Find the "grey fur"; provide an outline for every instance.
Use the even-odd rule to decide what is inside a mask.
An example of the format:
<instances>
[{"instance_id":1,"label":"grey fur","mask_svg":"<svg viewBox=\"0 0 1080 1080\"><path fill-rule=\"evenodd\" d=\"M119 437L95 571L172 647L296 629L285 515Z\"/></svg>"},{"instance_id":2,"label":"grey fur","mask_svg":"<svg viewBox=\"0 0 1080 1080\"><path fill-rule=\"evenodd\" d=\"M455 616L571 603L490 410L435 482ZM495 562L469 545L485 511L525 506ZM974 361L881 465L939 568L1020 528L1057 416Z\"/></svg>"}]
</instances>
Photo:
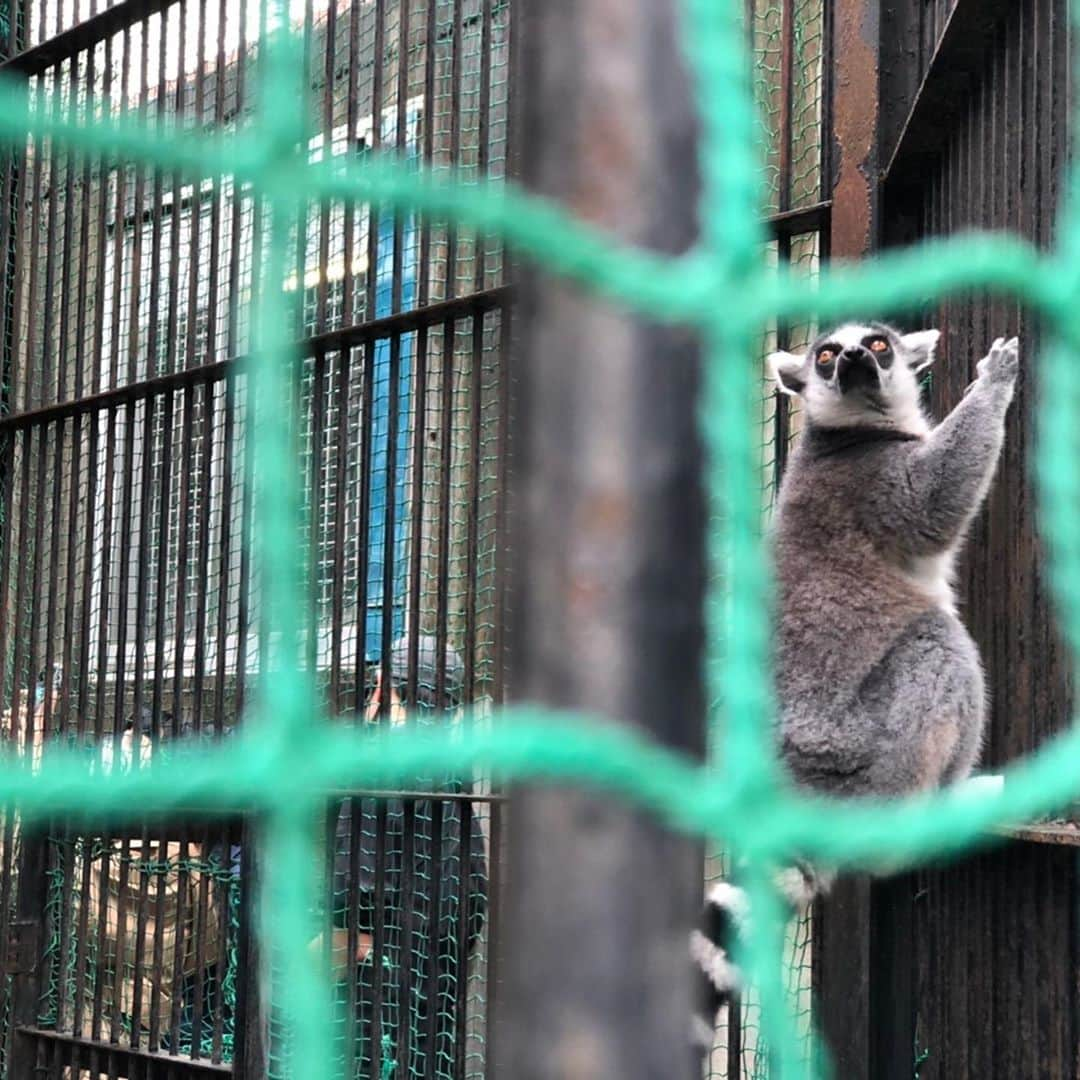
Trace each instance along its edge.
<instances>
[{"instance_id":1,"label":"grey fur","mask_svg":"<svg viewBox=\"0 0 1080 1080\"><path fill-rule=\"evenodd\" d=\"M774 353L769 362L780 388L802 400L804 426L781 486L771 535L778 589L778 618L774 638L780 757L795 784L818 793L846 797L898 797L966 778L979 757L985 717L985 682L977 647L956 614L951 578L953 561L991 484L1004 438L1004 423L1018 373L1018 341L998 339L977 367L978 377L950 416L933 428L920 407L917 374L933 361L938 332L903 335L883 324L847 324L819 337L805 354ZM791 904L801 904L830 887L832 874L800 863L778 879ZM722 956L738 923L725 903L710 896L702 926ZM706 986L704 1019L709 1023L730 990L713 982Z\"/></svg>"},{"instance_id":2,"label":"grey fur","mask_svg":"<svg viewBox=\"0 0 1080 1080\"><path fill-rule=\"evenodd\" d=\"M842 396L838 386L847 364L877 365L874 354L858 355L854 344L839 357L829 391L860 407L859 399L876 399L863 412L863 423L838 428L821 426L812 405L779 494L772 536L779 595L775 655L782 760L796 782L823 793L847 796L899 796L966 777L977 759L983 732L985 697L983 673L976 646L955 613L951 584L951 564L992 481L1004 436L1004 422L1018 370L1017 343L998 341L979 366L979 377L953 412L935 429L912 420L914 379L886 381L881 372ZM818 339L803 359L804 400L812 403L815 380L824 382L814 358L824 342L850 339L847 326ZM894 356L893 370L926 365L895 331L876 323L867 329L887 337Z\"/></svg>"}]
</instances>

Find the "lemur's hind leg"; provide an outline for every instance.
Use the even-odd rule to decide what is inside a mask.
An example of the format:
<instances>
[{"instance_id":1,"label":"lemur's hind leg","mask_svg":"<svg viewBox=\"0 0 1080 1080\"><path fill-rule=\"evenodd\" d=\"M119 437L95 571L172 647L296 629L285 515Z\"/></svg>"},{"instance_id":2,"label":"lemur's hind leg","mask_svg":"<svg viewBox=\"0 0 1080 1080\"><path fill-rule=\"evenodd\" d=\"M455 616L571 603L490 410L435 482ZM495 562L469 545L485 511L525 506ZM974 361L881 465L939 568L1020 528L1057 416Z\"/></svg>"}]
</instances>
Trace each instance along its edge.
<instances>
[{"instance_id":1,"label":"lemur's hind leg","mask_svg":"<svg viewBox=\"0 0 1080 1080\"><path fill-rule=\"evenodd\" d=\"M877 748L873 756L858 773L845 777L838 794L900 797L935 788L968 775L980 752L985 719L985 683L977 648L961 622L949 612L934 608L913 621L861 685L850 710L860 724L873 733L869 742Z\"/></svg>"}]
</instances>

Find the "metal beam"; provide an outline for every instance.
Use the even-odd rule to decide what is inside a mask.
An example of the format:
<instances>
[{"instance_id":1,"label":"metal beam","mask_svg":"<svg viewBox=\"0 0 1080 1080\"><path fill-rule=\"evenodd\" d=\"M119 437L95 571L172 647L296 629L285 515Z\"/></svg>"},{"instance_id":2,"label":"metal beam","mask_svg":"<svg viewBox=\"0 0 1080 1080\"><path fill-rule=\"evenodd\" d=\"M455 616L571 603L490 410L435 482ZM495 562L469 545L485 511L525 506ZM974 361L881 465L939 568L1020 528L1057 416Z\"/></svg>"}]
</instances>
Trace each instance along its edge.
<instances>
[{"instance_id":1,"label":"metal beam","mask_svg":"<svg viewBox=\"0 0 1080 1080\"><path fill-rule=\"evenodd\" d=\"M586 709L696 756L703 754L702 655L705 521L700 443L694 419L699 383L698 345L689 333L657 327L534 268L523 277L512 423L510 693L516 701ZM700 907L704 867L700 845L672 835L649 815L578 790L518 789L513 796L499 1051L499 1071L520 1080L575 1077L604 1080L637 1076L690 1077L696 1069L688 1041L692 999L686 937ZM622 239L670 253L686 252L697 236L697 128L679 36L677 0L549 0L520 11L522 172L526 185Z\"/></svg>"}]
</instances>

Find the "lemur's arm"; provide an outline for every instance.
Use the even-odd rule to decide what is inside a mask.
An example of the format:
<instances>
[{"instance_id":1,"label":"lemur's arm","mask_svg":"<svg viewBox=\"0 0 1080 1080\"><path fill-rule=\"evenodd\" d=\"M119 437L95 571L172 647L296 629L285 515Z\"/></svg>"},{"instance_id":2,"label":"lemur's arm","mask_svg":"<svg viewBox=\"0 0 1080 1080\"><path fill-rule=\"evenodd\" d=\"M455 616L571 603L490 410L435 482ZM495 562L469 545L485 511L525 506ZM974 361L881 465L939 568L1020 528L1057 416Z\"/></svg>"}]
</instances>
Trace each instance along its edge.
<instances>
[{"instance_id":1,"label":"lemur's arm","mask_svg":"<svg viewBox=\"0 0 1080 1080\"><path fill-rule=\"evenodd\" d=\"M930 555L947 550L958 540L977 511L990 486L1004 438L1004 419L1013 395L1018 369L1018 341L995 340L989 354L977 364L978 377L962 400L920 446L905 457L902 475L890 477L894 484L895 541L912 555Z\"/></svg>"}]
</instances>

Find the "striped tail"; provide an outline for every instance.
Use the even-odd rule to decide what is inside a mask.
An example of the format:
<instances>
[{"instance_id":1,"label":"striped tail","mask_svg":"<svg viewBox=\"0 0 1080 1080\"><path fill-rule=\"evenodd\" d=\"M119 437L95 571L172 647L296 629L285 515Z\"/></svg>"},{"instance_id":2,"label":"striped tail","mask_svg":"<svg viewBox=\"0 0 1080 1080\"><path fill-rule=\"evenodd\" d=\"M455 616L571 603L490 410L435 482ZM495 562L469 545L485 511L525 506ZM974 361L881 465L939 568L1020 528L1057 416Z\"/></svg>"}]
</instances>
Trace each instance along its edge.
<instances>
[{"instance_id":1,"label":"striped tail","mask_svg":"<svg viewBox=\"0 0 1080 1080\"><path fill-rule=\"evenodd\" d=\"M741 954L751 923L749 898L744 890L732 882L722 881L714 884L708 889L700 925L690 935L690 951L699 985L698 997L700 1012L693 1017L692 1035L695 1046L704 1056L712 1050L717 1013L742 989L744 976L732 957ZM776 885L792 914L805 908L814 898L827 892L832 883L832 875L820 874L804 863L783 870L776 877Z\"/></svg>"}]
</instances>

